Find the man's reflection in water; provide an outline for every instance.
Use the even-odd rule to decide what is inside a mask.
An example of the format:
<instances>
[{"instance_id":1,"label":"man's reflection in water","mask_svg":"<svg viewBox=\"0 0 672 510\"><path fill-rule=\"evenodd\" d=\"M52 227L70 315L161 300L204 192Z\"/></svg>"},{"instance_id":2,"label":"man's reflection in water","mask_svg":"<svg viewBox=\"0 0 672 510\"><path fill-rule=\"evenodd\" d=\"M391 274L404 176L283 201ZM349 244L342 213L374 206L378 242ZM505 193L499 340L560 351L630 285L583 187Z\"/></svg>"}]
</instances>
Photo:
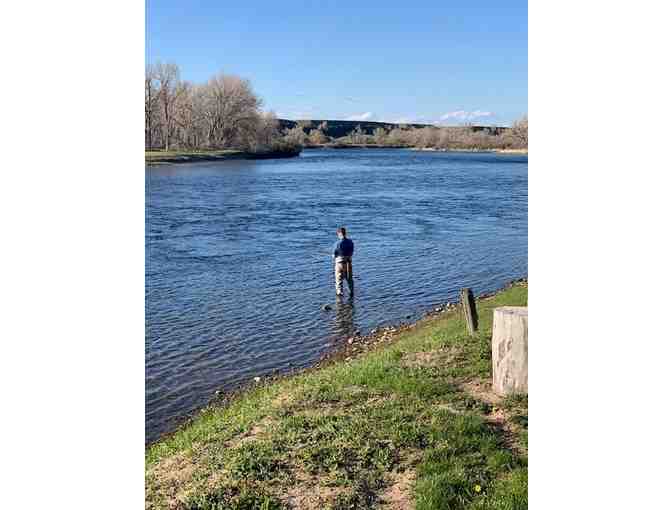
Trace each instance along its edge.
<instances>
[{"instance_id":1,"label":"man's reflection in water","mask_svg":"<svg viewBox=\"0 0 672 510\"><path fill-rule=\"evenodd\" d=\"M344 338L352 337L358 329L354 323L355 307L353 299L351 295L349 298L337 298L335 307L334 322L333 329L336 337Z\"/></svg>"}]
</instances>

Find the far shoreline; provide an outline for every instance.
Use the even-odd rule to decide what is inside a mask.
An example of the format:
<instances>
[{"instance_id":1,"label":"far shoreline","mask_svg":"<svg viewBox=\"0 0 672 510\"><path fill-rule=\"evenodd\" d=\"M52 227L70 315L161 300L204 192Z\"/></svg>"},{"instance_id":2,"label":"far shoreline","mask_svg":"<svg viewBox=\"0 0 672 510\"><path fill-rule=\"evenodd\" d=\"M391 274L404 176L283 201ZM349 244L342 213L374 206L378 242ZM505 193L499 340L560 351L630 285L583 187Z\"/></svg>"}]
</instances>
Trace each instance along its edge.
<instances>
[{"instance_id":1,"label":"far shoreline","mask_svg":"<svg viewBox=\"0 0 672 510\"><path fill-rule=\"evenodd\" d=\"M280 159L296 157L300 156L301 150L291 151L277 151L255 152L236 150L216 150L214 151L195 151L191 152L185 151L145 151L145 163L150 166L168 164L237 160L251 160L274 159Z\"/></svg>"},{"instance_id":2,"label":"far shoreline","mask_svg":"<svg viewBox=\"0 0 672 510\"><path fill-rule=\"evenodd\" d=\"M317 145L306 145L303 150L336 149L403 149L421 152L483 152L509 154L528 154L528 149L500 149L478 148L447 148L443 149L431 148L421 148L405 145L390 145L368 144L356 144L352 145L340 144L321 144Z\"/></svg>"},{"instance_id":3,"label":"far shoreline","mask_svg":"<svg viewBox=\"0 0 672 510\"><path fill-rule=\"evenodd\" d=\"M488 152L492 153L513 154L521 154L528 155L528 149L498 149L476 148L448 148L444 149L430 148L410 148L414 151L429 152Z\"/></svg>"},{"instance_id":4,"label":"far shoreline","mask_svg":"<svg viewBox=\"0 0 672 510\"><path fill-rule=\"evenodd\" d=\"M340 144L322 144L318 145L305 145L302 150L290 151L253 152L237 150L193 151L145 151L145 164L150 167L171 164L241 160L284 159L298 157L303 150L318 150L333 149L337 150L352 149L401 149L420 152L476 152L522 155L528 155L528 149L497 149L475 148L447 148L443 149L431 148L419 148L410 146L398 145L356 144L352 145Z\"/></svg>"}]
</instances>

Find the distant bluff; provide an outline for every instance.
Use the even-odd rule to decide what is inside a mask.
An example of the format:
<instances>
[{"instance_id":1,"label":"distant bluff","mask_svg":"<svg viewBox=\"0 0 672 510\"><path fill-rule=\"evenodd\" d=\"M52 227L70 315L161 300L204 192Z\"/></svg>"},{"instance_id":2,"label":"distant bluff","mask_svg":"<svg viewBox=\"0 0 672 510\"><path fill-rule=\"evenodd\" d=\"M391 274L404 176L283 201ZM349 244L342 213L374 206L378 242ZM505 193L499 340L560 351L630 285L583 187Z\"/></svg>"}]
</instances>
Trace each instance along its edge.
<instances>
[{"instance_id":1,"label":"distant bluff","mask_svg":"<svg viewBox=\"0 0 672 510\"><path fill-rule=\"evenodd\" d=\"M325 119L302 120L298 121L283 119L278 119L281 128L294 128L299 123L301 123L305 132L309 133L310 130L318 128L324 121L327 124L326 135L334 139L346 136L359 126L364 134L372 135L376 128L383 128L388 131L397 128L414 128L437 127L430 124L414 124L410 123L406 124L382 122L366 121L333 120ZM473 131L487 131L493 135L498 135L509 129L505 127L487 126L471 126Z\"/></svg>"}]
</instances>

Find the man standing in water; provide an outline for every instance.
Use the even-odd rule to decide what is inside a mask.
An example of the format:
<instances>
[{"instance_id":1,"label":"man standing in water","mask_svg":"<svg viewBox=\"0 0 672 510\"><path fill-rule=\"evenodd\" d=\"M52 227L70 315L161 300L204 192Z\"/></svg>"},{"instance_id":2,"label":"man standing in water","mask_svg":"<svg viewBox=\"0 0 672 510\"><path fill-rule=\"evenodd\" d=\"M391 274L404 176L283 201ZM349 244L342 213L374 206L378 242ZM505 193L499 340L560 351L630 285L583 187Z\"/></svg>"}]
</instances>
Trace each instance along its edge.
<instances>
[{"instance_id":1,"label":"man standing in water","mask_svg":"<svg viewBox=\"0 0 672 510\"><path fill-rule=\"evenodd\" d=\"M333 256L335 264L335 283L337 296L342 296L342 283L344 278L347 280L351 296L354 296L354 285L352 273L352 256L354 252L354 244L351 239L347 238L344 226L337 229L337 235L339 239L334 246Z\"/></svg>"}]
</instances>

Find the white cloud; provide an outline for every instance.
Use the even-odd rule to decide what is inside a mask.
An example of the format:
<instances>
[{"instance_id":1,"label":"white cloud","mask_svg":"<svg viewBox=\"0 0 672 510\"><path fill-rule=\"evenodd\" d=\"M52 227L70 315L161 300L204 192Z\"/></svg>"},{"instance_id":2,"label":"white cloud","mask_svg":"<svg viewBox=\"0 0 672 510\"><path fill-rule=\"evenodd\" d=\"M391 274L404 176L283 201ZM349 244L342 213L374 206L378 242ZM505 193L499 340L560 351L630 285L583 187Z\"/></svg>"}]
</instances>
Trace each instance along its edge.
<instances>
[{"instance_id":1,"label":"white cloud","mask_svg":"<svg viewBox=\"0 0 672 510\"><path fill-rule=\"evenodd\" d=\"M471 112L463 110L459 110L457 111L449 112L441 116L439 120L451 120L449 119L467 120L482 117L489 117L494 116L493 112L477 110Z\"/></svg>"},{"instance_id":2,"label":"white cloud","mask_svg":"<svg viewBox=\"0 0 672 510\"><path fill-rule=\"evenodd\" d=\"M372 120L376 116L371 112L368 112L364 113L350 116L345 118L345 120L356 121L365 121Z\"/></svg>"},{"instance_id":3,"label":"white cloud","mask_svg":"<svg viewBox=\"0 0 672 510\"><path fill-rule=\"evenodd\" d=\"M440 117L440 120L447 120L455 118L463 119L467 117L467 112L463 110L459 110L459 111L448 112Z\"/></svg>"},{"instance_id":4,"label":"white cloud","mask_svg":"<svg viewBox=\"0 0 672 510\"><path fill-rule=\"evenodd\" d=\"M384 122L398 124L422 124L430 122L429 118L425 116L402 115L400 116L385 116L377 120Z\"/></svg>"}]
</instances>

